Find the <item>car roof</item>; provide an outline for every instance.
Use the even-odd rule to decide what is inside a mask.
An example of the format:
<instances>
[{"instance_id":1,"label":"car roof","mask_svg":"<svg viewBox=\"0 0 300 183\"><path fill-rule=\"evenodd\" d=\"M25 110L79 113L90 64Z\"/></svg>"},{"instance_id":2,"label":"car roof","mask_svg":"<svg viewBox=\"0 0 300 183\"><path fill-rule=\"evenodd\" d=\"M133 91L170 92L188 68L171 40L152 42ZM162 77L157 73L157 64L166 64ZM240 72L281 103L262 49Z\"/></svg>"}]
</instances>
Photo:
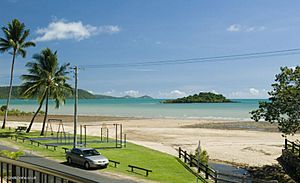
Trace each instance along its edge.
<instances>
[{"instance_id":1,"label":"car roof","mask_svg":"<svg viewBox=\"0 0 300 183\"><path fill-rule=\"evenodd\" d=\"M87 150L96 150L93 148L74 148L72 149L77 149L82 151Z\"/></svg>"}]
</instances>

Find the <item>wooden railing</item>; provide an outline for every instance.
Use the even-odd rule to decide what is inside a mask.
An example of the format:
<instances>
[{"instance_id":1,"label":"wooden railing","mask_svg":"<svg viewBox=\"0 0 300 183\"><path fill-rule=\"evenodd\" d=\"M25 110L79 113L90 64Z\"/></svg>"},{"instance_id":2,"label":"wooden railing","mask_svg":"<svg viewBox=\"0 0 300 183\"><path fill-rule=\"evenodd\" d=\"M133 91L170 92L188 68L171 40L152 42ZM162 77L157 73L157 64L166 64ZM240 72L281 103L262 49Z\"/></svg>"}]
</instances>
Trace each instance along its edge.
<instances>
[{"instance_id":1,"label":"wooden railing","mask_svg":"<svg viewBox=\"0 0 300 183\"><path fill-rule=\"evenodd\" d=\"M73 174L71 174L57 170L46 167L33 164L26 162L19 161L3 157L0 157L0 183L10 182L14 183L21 182L44 183L53 182L66 182L83 183L81 182L88 183L95 183L96 181L84 178L81 177Z\"/></svg>"},{"instance_id":2,"label":"wooden railing","mask_svg":"<svg viewBox=\"0 0 300 183\"><path fill-rule=\"evenodd\" d=\"M188 154L187 151L182 150L179 146L179 159L183 159L184 163L189 166L197 168L198 175L197 173L196 176L200 177L199 173L201 173L206 178L202 180L205 182L209 182L214 181L212 182L218 183L216 182L235 183L245 183L250 182L269 183L275 183L279 181L274 180L268 181L255 178L248 175L243 175L229 174L218 172L210 167L208 165L201 162L193 155ZM209 178L211 181L208 181Z\"/></svg>"},{"instance_id":3,"label":"wooden railing","mask_svg":"<svg viewBox=\"0 0 300 183\"><path fill-rule=\"evenodd\" d=\"M284 145L285 150L289 150L294 154L298 155L299 159L300 157L300 145L299 145L292 141L290 141L287 139L285 139L285 147Z\"/></svg>"},{"instance_id":4,"label":"wooden railing","mask_svg":"<svg viewBox=\"0 0 300 183\"><path fill-rule=\"evenodd\" d=\"M216 171L208 166L207 164L204 164L196 159L193 155L188 154L187 151L182 150L180 146L179 149L179 159L183 158L184 163L186 163L191 167L197 167L198 174L199 173L203 173L205 175L205 179L209 179L209 178L216 182L217 182L217 178L218 176L217 171Z\"/></svg>"}]
</instances>

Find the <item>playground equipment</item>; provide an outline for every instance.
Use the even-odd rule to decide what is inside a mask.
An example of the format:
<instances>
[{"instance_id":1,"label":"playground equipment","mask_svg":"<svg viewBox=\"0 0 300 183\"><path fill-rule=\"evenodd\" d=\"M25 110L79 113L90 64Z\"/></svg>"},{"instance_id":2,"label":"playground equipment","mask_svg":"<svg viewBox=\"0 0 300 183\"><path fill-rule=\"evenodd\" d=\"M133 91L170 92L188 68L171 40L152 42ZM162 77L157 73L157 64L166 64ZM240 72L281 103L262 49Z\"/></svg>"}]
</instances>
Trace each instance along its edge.
<instances>
[{"instance_id":1,"label":"playground equipment","mask_svg":"<svg viewBox=\"0 0 300 183\"><path fill-rule=\"evenodd\" d=\"M123 134L123 128L122 124L116 124L118 123L112 124L108 124L104 123L101 125L80 125L80 137L79 141L82 146L86 147L88 142L86 136L88 127L100 127L100 141L93 141L93 143L100 143L105 144L103 143L109 144L110 142L114 142L114 146L109 146L112 147L119 148L126 147L126 134ZM109 132L111 130L115 131L115 134ZM115 136L114 139L109 136L110 135ZM104 147L102 146L102 148L106 148Z\"/></svg>"},{"instance_id":2,"label":"playground equipment","mask_svg":"<svg viewBox=\"0 0 300 183\"><path fill-rule=\"evenodd\" d=\"M45 136L47 137L48 128L50 128L51 132L51 136L55 135L54 134L52 125L53 123L57 123L58 121L58 127L56 133L57 144L58 142L63 143L63 141L64 141L66 145L67 137L64 126L63 121L60 119L48 119L45 132ZM67 135L70 136L70 135L71 134Z\"/></svg>"}]
</instances>

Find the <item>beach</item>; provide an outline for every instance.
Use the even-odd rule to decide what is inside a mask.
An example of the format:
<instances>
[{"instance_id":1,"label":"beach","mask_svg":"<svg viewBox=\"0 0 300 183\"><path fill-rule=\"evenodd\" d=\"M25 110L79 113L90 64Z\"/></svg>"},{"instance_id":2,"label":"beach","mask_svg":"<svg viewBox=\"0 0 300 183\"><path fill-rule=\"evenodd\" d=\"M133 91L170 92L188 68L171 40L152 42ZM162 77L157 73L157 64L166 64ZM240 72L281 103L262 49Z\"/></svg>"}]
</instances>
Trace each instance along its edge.
<instances>
[{"instance_id":1,"label":"beach","mask_svg":"<svg viewBox=\"0 0 300 183\"><path fill-rule=\"evenodd\" d=\"M163 118L159 119L143 118L114 117L104 116L80 116L78 125L85 124L99 125L99 127L93 126L87 128L88 134L91 135L99 136L100 128L103 124L109 124L118 123L123 124L123 129L127 136L128 141L166 153L177 156L179 147L185 150L189 153L194 151L197 147L199 139L203 150L206 149L211 160L239 165L259 166L277 163L276 159L281 155L281 151L284 143L284 139L280 133L276 129L276 125L265 124L262 128L254 122L214 120L186 119L167 119ZM66 115L53 115L48 118L63 119L66 131L73 132L73 117ZM28 125L30 117L10 117L7 125L13 127L24 125ZM32 130L40 130L41 126L42 116L39 116L36 123L33 126ZM300 134L287 137L291 140L300 139ZM54 132L57 128L57 124L53 123ZM240 125L244 123L248 126ZM251 129L251 126L256 127Z\"/></svg>"}]
</instances>

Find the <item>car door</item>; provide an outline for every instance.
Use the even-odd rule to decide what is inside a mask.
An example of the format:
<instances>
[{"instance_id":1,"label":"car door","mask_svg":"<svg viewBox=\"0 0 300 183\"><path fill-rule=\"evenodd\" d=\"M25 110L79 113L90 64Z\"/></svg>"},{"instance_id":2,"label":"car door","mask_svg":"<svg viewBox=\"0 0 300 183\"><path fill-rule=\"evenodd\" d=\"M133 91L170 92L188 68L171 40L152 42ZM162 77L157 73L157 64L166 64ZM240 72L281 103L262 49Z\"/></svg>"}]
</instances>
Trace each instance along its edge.
<instances>
[{"instance_id":1,"label":"car door","mask_svg":"<svg viewBox=\"0 0 300 183\"><path fill-rule=\"evenodd\" d=\"M80 158L80 150L78 149L74 149L71 151L72 157L71 158L73 163L80 164L81 164L80 161L81 163Z\"/></svg>"},{"instance_id":2,"label":"car door","mask_svg":"<svg viewBox=\"0 0 300 183\"><path fill-rule=\"evenodd\" d=\"M78 164L83 165L84 165L84 164L86 160L84 156L83 155L82 151L79 149L78 150L78 154L79 152L78 159Z\"/></svg>"}]
</instances>

